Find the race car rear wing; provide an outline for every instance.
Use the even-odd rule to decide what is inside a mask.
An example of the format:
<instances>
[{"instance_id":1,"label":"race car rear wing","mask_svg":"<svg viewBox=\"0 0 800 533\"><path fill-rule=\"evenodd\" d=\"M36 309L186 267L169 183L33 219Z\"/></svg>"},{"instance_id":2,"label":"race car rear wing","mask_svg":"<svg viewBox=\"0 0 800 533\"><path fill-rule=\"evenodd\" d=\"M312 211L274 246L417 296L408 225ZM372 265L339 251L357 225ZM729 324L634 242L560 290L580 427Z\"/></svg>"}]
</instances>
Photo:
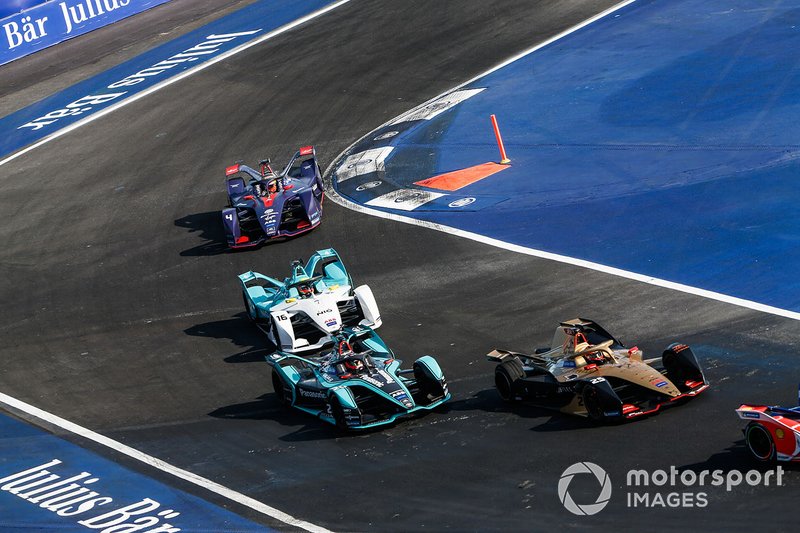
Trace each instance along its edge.
<instances>
[{"instance_id":1,"label":"race car rear wing","mask_svg":"<svg viewBox=\"0 0 800 533\"><path fill-rule=\"evenodd\" d=\"M546 364L547 361L536 355L532 355L497 349L495 349L486 355L488 361L500 363L504 361L515 357L526 360L532 361L538 364Z\"/></svg>"}]
</instances>

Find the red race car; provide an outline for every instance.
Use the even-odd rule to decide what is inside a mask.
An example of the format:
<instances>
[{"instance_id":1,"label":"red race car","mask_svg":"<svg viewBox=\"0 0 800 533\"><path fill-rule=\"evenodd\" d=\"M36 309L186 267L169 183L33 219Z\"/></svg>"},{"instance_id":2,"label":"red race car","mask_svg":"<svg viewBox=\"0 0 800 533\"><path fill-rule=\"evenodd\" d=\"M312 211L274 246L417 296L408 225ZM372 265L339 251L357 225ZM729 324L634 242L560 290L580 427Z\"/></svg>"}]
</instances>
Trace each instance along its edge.
<instances>
[{"instance_id":1,"label":"red race car","mask_svg":"<svg viewBox=\"0 0 800 533\"><path fill-rule=\"evenodd\" d=\"M749 450L758 461L800 461L800 406L790 408L775 406L751 405L743 404L735 410L740 418L749 422L744 430L745 441Z\"/></svg>"}]
</instances>

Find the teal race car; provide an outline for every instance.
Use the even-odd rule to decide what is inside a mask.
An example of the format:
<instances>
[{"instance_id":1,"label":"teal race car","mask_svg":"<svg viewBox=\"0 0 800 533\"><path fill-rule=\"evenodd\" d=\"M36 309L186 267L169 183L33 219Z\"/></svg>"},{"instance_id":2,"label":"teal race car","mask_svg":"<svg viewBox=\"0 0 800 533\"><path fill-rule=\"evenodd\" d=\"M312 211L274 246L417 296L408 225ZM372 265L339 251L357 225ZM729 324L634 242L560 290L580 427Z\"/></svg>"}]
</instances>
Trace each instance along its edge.
<instances>
[{"instance_id":1,"label":"teal race car","mask_svg":"<svg viewBox=\"0 0 800 533\"><path fill-rule=\"evenodd\" d=\"M345 327L330 348L307 356L278 351L265 358L272 367L272 382L277 397L281 404L310 414L343 430L364 429L392 423L398 418L422 411L429 411L445 403L451 397L442 371L434 358L427 355L418 358L409 369L401 370L401 362L372 328L361 326Z\"/></svg>"},{"instance_id":2,"label":"teal race car","mask_svg":"<svg viewBox=\"0 0 800 533\"><path fill-rule=\"evenodd\" d=\"M292 262L290 277L280 280L252 271L239 275L244 305L248 318L265 333L276 348L284 352L299 353L314 352L332 343L342 327L362 325L375 329L381 325L381 317L373 294L369 286L363 285L353 288L353 282L340 257L333 248L315 251L306 263L296 260Z\"/></svg>"}]
</instances>

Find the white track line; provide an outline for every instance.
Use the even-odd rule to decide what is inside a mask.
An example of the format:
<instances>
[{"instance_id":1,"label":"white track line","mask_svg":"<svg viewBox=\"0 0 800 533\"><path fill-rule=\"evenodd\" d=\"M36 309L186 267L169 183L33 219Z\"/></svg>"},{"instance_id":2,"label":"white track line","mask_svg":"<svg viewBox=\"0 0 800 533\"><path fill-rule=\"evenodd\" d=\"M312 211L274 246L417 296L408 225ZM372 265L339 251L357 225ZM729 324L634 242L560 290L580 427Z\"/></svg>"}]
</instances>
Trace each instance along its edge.
<instances>
[{"instance_id":1,"label":"white track line","mask_svg":"<svg viewBox=\"0 0 800 533\"><path fill-rule=\"evenodd\" d=\"M109 438L0 392L0 403L70 432L105 446L139 461L189 482L284 523L314 533L330 533L330 531L320 526L306 522L212 481L177 467Z\"/></svg>"},{"instance_id":2,"label":"white track line","mask_svg":"<svg viewBox=\"0 0 800 533\"><path fill-rule=\"evenodd\" d=\"M302 24L320 16L347 3L352 0L340 0L321 9L278 28L251 41L245 43L199 65L174 76L138 93L132 95L109 107L92 114L81 120L63 128L20 150L0 161L1 166L53 140L121 108L170 85L243 51L286 32Z\"/></svg>"},{"instance_id":3,"label":"white track line","mask_svg":"<svg viewBox=\"0 0 800 533\"><path fill-rule=\"evenodd\" d=\"M352 210L387 219L424 227L443 232L511 251L523 254L560 262L601 272L706 298L800 321L800 313L787 310L715 292L608 266L584 260L509 243L482 235L440 224L376 210L354 203L348 199L341 196L331 188L326 193L335 202Z\"/></svg>"},{"instance_id":4,"label":"white track line","mask_svg":"<svg viewBox=\"0 0 800 533\"><path fill-rule=\"evenodd\" d=\"M337 193L332 186L331 174L335 165L351 148L382 128L387 126L398 118L395 117L363 136L339 154L325 171L327 195L338 204L355 211L386 219L424 227L443 232L511 251L541 258L560 262L690 294L758 311L796 320L800 320L800 313L687 285L653 277L571 257L509 243L482 235L440 224L377 210L355 203ZM637 0L625 0L537 45L518 54L463 83L436 96L414 108L420 108L450 93L476 81L566 36L631 4Z\"/></svg>"},{"instance_id":5,"label":"white track line","mask_svg":"<svg viewBox=\"0 0 800 533\"><path fill-rule=\"evenodd\" d=\"M0 403L28 414L51 424L95 442L222 496L288 525L316 533L331 533L327 529L296 518L288 514L191 472L184 470L109 438L0 392ZM55 139L174 83L254 46L288 31L347 3L352 0L340 0L336 2L233 49L136 94L51 134L39 141L23 149L0 161L0 166Z\"/></svg>"}]
</instances>

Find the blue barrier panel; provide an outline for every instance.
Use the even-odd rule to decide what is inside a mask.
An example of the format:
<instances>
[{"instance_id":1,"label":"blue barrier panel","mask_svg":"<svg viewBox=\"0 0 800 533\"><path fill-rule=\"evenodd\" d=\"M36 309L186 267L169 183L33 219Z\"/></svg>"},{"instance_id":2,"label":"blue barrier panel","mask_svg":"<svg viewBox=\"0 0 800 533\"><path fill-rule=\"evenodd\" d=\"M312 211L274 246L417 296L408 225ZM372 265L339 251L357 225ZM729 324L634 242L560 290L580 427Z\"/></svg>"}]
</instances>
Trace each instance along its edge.
<instances>
[{"instance_id":1,"label":"blue barrier panel","mask_svg":"<svg viewBox=\"0 0 800 533\"><path fill-rule=\"evenodd\" d=\"M24 10L29 9L37 5L42 4L50 0L6 0L0 4L0 19L19 13Z\"/></svg>"},{"instance_id":2,"label":"blue barrier panel","mask_svg":"<svg viewBox=\"0 0 800 533\"><path fill-rule=\"evenodd\" d=\"M242 533L269 533L275 530L248 520L199 498L123 467L66 441L8 417L0 414L0 531L90 531L95 530L116 531L185 532L234 531Z\"/></svg>"},{"instance_id":3,"label":"blue barrier panel","mask_svg":"<svg viewBox=\"0 0 800 533\"><path fill-rule=\"evenodd\" d=\"M329 0L258 0L239 10L140 55L25 108L0 119L0 158L60 130L90 115L101 111L190 69L212 60L241 45L332 5Z\"/></svg>"},{"instance_id":4,"label":"blue barrier panel","mask_svg":"<svg viewBox=\"0 0 800 533\"><path fill-rule=\"evenodd\" d=\"M0 21L0 65L14 60L76 36L84 34L171 0L62 0L57 2L53 1L45 3L4 19Z\"/></svg>"}]
</instances>

